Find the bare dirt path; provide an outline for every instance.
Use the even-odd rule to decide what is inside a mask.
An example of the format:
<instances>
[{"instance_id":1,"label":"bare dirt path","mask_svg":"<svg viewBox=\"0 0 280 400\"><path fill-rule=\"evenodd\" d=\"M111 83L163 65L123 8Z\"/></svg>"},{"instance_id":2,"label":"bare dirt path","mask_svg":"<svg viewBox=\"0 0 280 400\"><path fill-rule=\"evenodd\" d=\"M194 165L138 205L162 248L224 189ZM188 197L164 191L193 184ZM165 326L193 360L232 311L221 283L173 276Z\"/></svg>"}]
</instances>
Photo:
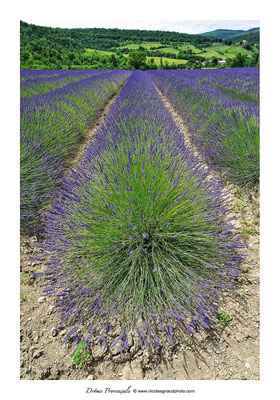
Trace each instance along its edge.
<instances>
[{"instance_id":1,"label":"bare dirt path","mask_svg":"<svg viewBox=\"0 0 280 400\"><path fill-rule=\"evenodd\" d=\"M119 353L117 347L103 354L101 348L95 350L88 364L79 369L73 365L69 358L72 348L69 344L60 345L67 330L56 331L54 328L59 325L59 319L54 310L54 300L50 298L43 298L40 278L34 278L34 271L38 272L44 270L44 264L31 261L36 237L29 239L21 238L21 350L20 373L21 379L76 379L122 380L137 379L159 380L220 379L259 379L259 238L258 234L259 212L259 199L256 191L246 192L237 186L230 184L229 188L232 194L232 200L239 223L246 236L247 250L248 257L241 267L243 272L237 280L238 292L221 300L220 310L230 318L226 325L218 321L210 330L195 334L191 340L178 332L174 341L175 345L167 347L164 351L152 351L142 350L138 344L132 340L128 354L123 359ZM184 133L187 145L190 141L187 129L181 118L167 100L163 97L164 102L180 130ZM79 153L73 160L70 167L74 168L97 129L95 124ZM98 121L98 128L104 122L113 102L110 101ZM208 166L194 148L203 165Z\"/></svg>"}]
</instances>

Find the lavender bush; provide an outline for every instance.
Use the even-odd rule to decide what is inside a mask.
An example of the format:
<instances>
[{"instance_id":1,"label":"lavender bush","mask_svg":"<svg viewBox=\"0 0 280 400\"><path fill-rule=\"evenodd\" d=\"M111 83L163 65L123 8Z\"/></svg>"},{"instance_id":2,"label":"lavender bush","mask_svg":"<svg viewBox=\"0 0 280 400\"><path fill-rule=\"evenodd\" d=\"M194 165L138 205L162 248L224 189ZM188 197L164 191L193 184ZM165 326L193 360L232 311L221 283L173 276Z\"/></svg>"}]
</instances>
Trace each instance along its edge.
<instances>
[{"instance_id":1,"label":"lavender bush","mask_svg":"<svg viewBox=\"0 0 280 400\"><path fill-rule=\"evenodd\" d=\"M203 327L208 328L217 311L218 296L232 288L232 277L237 276L242 244L228 216L227 196L221 183L209 178L208 171L202 168L189 147L185 147L184 140L146 73L137 71L132 74L112 108L106 125L100 129L95 140L85 153L79 168L69 178L65 179L51 210L47 214L46 242L42 246L46 252L43 257L48 256L48 267L44 274L47 282L44 293L56 296L62 326L70 321L76 325L67 333L66 340L70 338L77 342L82 339L88 345L94 343L112 347L119 346L121 352L128 348L129 335L138 335L141 346L164 346L167 340L173 343L173 332L176 325L182 325L189 334ZM119 332L114 341L110 342L110 332L119 325Z\"/></svg>"}]
</instances>

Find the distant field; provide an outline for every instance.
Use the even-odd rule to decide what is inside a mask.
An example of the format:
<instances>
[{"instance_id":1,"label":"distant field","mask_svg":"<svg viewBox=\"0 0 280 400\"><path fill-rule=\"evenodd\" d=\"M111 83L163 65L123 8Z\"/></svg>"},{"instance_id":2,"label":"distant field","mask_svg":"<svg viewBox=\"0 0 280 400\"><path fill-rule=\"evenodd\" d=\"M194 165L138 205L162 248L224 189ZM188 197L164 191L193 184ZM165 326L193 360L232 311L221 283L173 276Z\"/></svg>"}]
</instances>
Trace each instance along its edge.
<instances>
[{"instance_id":1,"label":"distant field","mask_svg":"<svg viewBox=\"0 0 280 400\"><path fill-rule=\"evenodd\" d=\"M155 49L155 51L158 50L162 52L178 54L180 50L186 50L186 51L190 49L196 54L201 52L201 50L197 48L193 45L188 43L181 44L175 45L177 44L171 45L164 45L163 43L157 42L145 42L141 43L138 43L128 44L124 46L120 46L119 49L129 49L138 50L140 45L141 46L146 49L149 50L154 51L150 49L153 47L162 47L158 49ZM172 46L176 46L178 48L176 48ZM165 46L163 47L160 46Z\"/></svg>"},{"instance_id":2,"label":"distant field","mask_svg":"<svg viewBox=\"0 0 280 400\"><path fill-rule=\"evenodd\" d=\"M168 46L170 47L166 47L158 49L158 51L160 51L166 53L172 53L176 55L179 53L179 50L174 48L175 47Z\"/></svg>"},{"instance_id":3,"label":"distant field","mask_svg":"<svg viewBox=\"0 0 280 400\"><path fill-rule=\"evenodd\" d=\"M172 58L162 57L162 61L164 65L166 61L169 64L175 63L178 64L185 64L188 62L185 60ZM147 60L152 59L154 59L154 63L158 66L160 65L160 61L161 57L149 57L148 55Z\"/></svg>"},{"instance_id":4,"label":"distant field","mask_svg":"<svg viewBox=\"0 0 280 400\"><path fill-rule=\"evenodd\" d=\"M87 55L91 55L93 53L97 53L105 55L110 55L114 53L110 51L99 50L93 49L86 49L85 53L82 53L87 56Z\"/></svg>"},{"instance_id":5,"label":"distant field","mask_svg":"<svg viewBox=\"0 0 280 400\"><path fill-rule=\"evenodd\" d=\"M150 50L151 47L155 47L162 46L163 44L159 42L141 42L139 43L135 43L124 45L119 47L119 49L133 49L137 50L139 47L140 46L144 47L146 49Z\"/></svg>"},{"instance_id":6,"label":"distant field","mask_svg":"<svg viewBox=\"0 0 280 400\"><path fill-rule=\"evenodd\" d=\"M175 63L178 64L186 64L187 62L186 60L173 58L163 57L162 56L162 60L163 64L167 62L169 64ZM102 55L110 55L114 53L112 52L100 50L90 49L86 49L86 51L84 54L85 56L89 56L93 53L97 53ZM158 66L160 65L160 61L161 57L157 57L147 56L147 61L151 59L153 59L155 64ZM128 57L129 54L123 54L123 56ZM178 49L177 52L179 52Z\"/></svg>"},{"instance_id":7,"label":"distant field","mask_svg":"<svg viewBox=\"0 0 280 400\"><path fill-rule=\"evenodd\" d=\"M125 53L126 49L134 50L138 50L140 46L152 52L157 50L167 54L174 54L174 58L168 57L162 57L162 62L169 64L169 65L173 63L180 64L186 64L188 60L180 59L176 58L180 51L185 51L192 50L193 54L203 57L206 59L211 59L215 57L219 59L224 60L235 57L238 52L245 55L252 55L253 51L246 50L243 46L239 45L225 45L209 46L202 50L189 43L179 43L169 44L164 46L164 44L159 42L140 42L138 43L131 43L118 47L119 50L124 51L122 54L124 57L128 57L129 53ZM91 54L96 53L100 55L105 55L109 56L115 53L112 51L108 51L92 49L88 48L83 54L86 56L90 56ZM154 63L158 66L160 65L160 57L151 55L146 57L148 62L152 57L154 59ZM158 49L150 49L153 47L162 47ZM253 47L254 51L257 49Z\"/></svg>"},{"instance_id":8,"label":"distant field","mask_svg":"<svg viewBox=\"0 0 280 400\"><path fill-rule=\"evenodd\" d=\"M243 46L239 45L229 45L211 46L205 47L205 52L201 50L193 45L188 43L181 44L175 45L178 48L176 48L171 45L167 45L159 49L157 49L164 53L172 53L176 55L178 54L180 50L191 50L194 54L202 56L206 58L217 57L224 59L236 56L237 52L246 55L251 55L253 51L246 50ZM144 42L142 43L138 43L128 44L124 46L119 47L119 49L129 49L138 50L140 45L147 50L153 51L152 47L159 47L164 45L159 42Z\"/></svg>"},{"instance_id":9,"label":"distant field","mask_svg":"<svg viewBox=\"0 0 280 400\"><path fill-rule=\"evenodd\" d=\"M219 46L210 46L204 49L209 52L215 52L219 53L219 51L228 56L234 56L238 53L245 54L243 55L248 55L252 54L252 51L246 50L243 46L233 45L223 45Z\"/></svg>"},{"instance_id":10,"label":"distant field","mask_svg":"<svg viewBox=\"0 0 280 400\"><path fill-rule=\"evenodd\" d=\"M201 50L194 46L194 45L188 43L182 44L177 47L181 50L186 50L186 51L191 49L193 53L197 54L202 52L201 51Z\"/></svg>"},{"instance_id":11,"label":"distant field","mask_svg":"<svg viewBox=\"0 0 280 400\"><path fill-rule=\"evenodd\" d=\"M206 58L207 59L212 59L214 57L224 60L227 58L232 58L234 55L230 53L222 54L218 53L218 51L212 50L214 51L208 50L206 50L206 52L199 54L202 56Z\"/></svg>"}]
</instances>

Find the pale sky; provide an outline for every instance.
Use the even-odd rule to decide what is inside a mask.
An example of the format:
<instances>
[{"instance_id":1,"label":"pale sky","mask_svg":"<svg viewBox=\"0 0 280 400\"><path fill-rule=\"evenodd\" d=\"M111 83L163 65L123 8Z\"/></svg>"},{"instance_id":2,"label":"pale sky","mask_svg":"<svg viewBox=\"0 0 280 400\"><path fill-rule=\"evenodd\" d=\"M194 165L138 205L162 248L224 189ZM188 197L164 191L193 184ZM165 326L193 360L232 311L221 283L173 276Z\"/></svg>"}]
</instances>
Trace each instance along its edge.
<instances>
[{"instance_id":1,"label":"pale sky","mask_svg":"<svg viewBox=\"0 0 280 400\"><path fill-rule=\"evenodd\" d=\"M92 28L94 27L130 29L159 30L193 34L206 32L218 29L240 29L245 30L260 26L260 20L140 20L136 21L115 19L113 20L54 20L32 19L23 21L26 22L38 25L51 27L70 28Z\"/></svg>"}]
</instances>

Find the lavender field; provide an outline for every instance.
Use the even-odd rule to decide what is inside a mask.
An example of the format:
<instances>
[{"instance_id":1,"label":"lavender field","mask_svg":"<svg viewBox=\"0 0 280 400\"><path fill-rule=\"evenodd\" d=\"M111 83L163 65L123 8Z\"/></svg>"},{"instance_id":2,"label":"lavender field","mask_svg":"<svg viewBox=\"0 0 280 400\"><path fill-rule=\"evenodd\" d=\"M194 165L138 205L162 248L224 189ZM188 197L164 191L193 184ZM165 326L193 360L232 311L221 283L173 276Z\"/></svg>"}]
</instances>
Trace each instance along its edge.
<instances>
[{"instance_id":1,"label":"lavender field","mask_svg":"<svg viewBox=\"0 0 280 400\"><path fill-rule=\"evenodd\" d=\"M24 231L32 229L30 225L36 214L43 206L48 205L55 194L60 183L65 169L65 162L75 151L85 132L94 122L104 106L129 75L127 71L94 71L90 72L78 71L61 72L37 71L23 71L21 86L21 154L21 226Z\"/></svg>"},{"instance_id":2,"label":"lavender field","mask_svg":"<svg viewBox=\"0 0 280 400\"><path fill-rule=\"evenodd\" d=\"M215 70L151 71L21 71L21 233L26 243L36 236L36 246L32 251L33 279L41 282L42 301L52 302L56 318L55 332L64 332L61 341L71 354L72 363L81 369L105 357L108 361L119 354L121 363L133 360L141 350L152 354L192 342L196 334L213 330L217 324L227 325L230 319L221 307L225 298L230 302L235 293L240 291L240 282L249 255L248 243L257 232L257 216L252 227L246 219L247 199L251 199L250 207L258 214L254 201L258 195L259 173L259 68L236 68ZM105 117L103 111L110 98L112 102ZM81 147L87 137L87 146Z\"/></svg>"},{"instance_id":3,"label":"lavender field","mask_svg":"<svg viewBox=\"0 0 280 400\"><path fill-rule=\"evenodd\" d=\"M181 115L190 132L192 142L197 145L200 151L213 166L219 168L228 175L230 179L245 185L256 185L259 181L259 68L237 68L233 69L172 72L166 71L149 72L157 86Z\"/></svg>"}]
</instances>

